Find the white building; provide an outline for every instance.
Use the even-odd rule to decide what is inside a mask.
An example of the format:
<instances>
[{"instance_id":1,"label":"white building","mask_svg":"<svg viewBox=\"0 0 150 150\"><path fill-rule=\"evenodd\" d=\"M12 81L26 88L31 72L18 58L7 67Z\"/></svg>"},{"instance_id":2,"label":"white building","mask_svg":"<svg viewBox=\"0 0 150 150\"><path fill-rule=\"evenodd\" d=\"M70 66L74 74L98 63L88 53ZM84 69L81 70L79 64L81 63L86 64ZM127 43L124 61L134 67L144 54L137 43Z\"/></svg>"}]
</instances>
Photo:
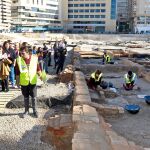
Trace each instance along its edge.
<instances>
[{"instance_id":1,"label":"white building","mask_svg":"<svg viewBox=\"0 0 150 150\"><path fill-rule=\"evenodd\" d=\"M58 30L62 29L61 25L61 21L59 16L59 0L13 0L12 3L12 12L13 26L16 27L17 30L27 30L40 31L49 30L51 31Z\"/></svg>"},{"instance_id":2,"label":"white building","mask_svg":"<svg viewBox=\"0 0 150 150\"><path fill-rule=\"evenodd\" d=\"M144 33L149 32L150 34L150 0L131 0L131 6L130 4L131 10L131 16L130 21L132 25L132 28L133 32L138 33Z\"/></svg>"},{"instance_id":3,"label":"white building","mask_svg":"<svg viewBox=\"0 0 150 150\"><path fill-rule=\"evenodd\" d=\"M9 30L11 26L11 21L12 23L11 18L11 0L1 0L0 3L0 30Z\"/></svg>"}]
</instances>

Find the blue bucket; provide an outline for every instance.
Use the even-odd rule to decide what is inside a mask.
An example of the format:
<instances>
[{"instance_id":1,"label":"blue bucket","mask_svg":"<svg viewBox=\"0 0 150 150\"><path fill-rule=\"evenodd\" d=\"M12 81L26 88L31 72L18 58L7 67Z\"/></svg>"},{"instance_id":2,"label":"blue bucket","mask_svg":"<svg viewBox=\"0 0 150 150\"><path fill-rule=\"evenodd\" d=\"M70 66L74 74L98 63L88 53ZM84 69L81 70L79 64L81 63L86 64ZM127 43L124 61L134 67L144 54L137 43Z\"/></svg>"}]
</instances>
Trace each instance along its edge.
<instances>
[{"instance_id":1,"label":"blue bucket","mask_svg":"<svg viewBox=\"0 0 150 150\"><path fill-rule=\"evenodd\" d=\"M125 106L125 110L126 110L132 114L135 114L139 112L140 110L140 106L138 105L132 104L128 104Z\"/></svg>"},{"instance_id":2,"label":"blue bucket","mask_svg":"<svg viewBox=\"0 0 150 150\"><path fill-rule=\"evenodd\" d=\"M145 96L144 98L146 103L150 105L150 96Z\"/></svg>"}]
</instances>

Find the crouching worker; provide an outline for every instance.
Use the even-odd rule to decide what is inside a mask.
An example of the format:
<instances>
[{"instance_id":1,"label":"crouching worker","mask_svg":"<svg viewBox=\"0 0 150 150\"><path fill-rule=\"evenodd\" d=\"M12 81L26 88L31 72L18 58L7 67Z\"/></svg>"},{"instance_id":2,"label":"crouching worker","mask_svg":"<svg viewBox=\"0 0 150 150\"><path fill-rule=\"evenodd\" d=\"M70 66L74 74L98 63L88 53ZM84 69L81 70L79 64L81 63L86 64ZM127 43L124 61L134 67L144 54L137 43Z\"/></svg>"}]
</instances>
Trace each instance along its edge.
<instances>
[{"instance_id":1,"label":"crouching worker","mask_svg":"<svg viewBox=\"0 0 150 150\"><path fill-rule=\"evenodd\" d=\"M97 86L101 84L103 74L102 74L100 70L96 70L96 71L92 73L90 78L88 82L87 80L88 87L95 90L97 87Z\"/></svg>"},{"instance_id":2,"label":"crouching worker","mask_svg":"<svg viewBox=\"0 0 150 150\"><path fill-rule=\"evenodd\" d=\"M104 51L103 60L103 62L101 63L106 64L114 64L114 63L111 58L110 55L108 55L106 51Z\"/></svg>"},{"instance_id":3,"label":"crouching worker","mask_svg":"<svg viewBox=\"0 0 150 150\"><path fill-rule=\"evenodd\" d=\"M128 71L128 73L124 75L125 84L124 82L123 86L125 90L132 90L135 85L135 82L137 78L136 74L131 71Z\"/></svg>"},{"instance_id":4,"label":"crouching worker","mask_svg":"<svg viewBox=\"0 0 150 150\"><path fill-rule=\"evenodd\" d=\"M39 75L41 80L42 80L42 76L39 64L38 63L38 57L35 55L30 55L27 47L22 47L20 51L20 55L22 56L17 58L16 74L19 74L20 78L20 80L21 90L24 97L24 103L25 111L22 117L25 118L29 112L29 96L31 96L32 105L33 111L33 115L37 118L38 118L38 114L37 112L36 105L37 87L36 88L37 80L37 75Z\"/></svg>"}]
</instances>

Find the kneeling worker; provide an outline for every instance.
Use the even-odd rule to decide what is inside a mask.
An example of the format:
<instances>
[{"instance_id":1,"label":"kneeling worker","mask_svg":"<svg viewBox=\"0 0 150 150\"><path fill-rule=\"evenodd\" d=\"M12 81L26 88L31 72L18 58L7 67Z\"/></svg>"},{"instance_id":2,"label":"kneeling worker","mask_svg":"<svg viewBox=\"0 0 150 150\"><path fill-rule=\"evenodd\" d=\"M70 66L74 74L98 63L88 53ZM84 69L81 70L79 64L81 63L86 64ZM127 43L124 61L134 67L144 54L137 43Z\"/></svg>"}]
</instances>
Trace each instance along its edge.
<instances>
[{"instance_id":1,"label":"kneeling worker","mask_svg":"<svg viewBox=\"0 0 150 150\"><path fill-rule=\"evenodd\" d=\"M101 83L103 74L102 74L100 70L96 70L96 71L92 73L90 79L88 83L89 88L96 89L98 85L102 84Z\"/></svg>"},{"instance_id":2,"label":"kneeling worker","mask_svg":"<svg viewBox=\"0 0 150 150\"><path fill-rule=\"evenodd\" d=\"M111 63L111 57L106 53L108 52L104 51L103 60L103 64L107 64Z\"/></svg>"},{"instance_id":3,"label":"kneeling worker","mask_svg":"<svg viewBox=\"0 0 150 150\"><path fill-rule=\"evenodd\" d=\"M128 73L124 75L125 84L123 84L123 86L125 89L126 90L132 90L135 85L135 82L137 78L136 74L131 71L128 71Z\"/></svg>"}]
</instances>

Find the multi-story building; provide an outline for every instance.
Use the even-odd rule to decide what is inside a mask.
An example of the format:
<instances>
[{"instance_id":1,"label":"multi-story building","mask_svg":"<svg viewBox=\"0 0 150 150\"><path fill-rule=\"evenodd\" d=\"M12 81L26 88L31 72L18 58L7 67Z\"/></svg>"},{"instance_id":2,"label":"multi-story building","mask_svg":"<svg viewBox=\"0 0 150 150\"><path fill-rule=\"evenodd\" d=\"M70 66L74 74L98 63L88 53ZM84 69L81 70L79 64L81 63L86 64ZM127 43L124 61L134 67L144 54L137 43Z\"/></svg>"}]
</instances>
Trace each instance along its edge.
<instances>
[{"instance_id":1,"label":"multi-story building","mask_svg":"<svg viewBox=\"0 0 150 150\"><path fill-rule=\"evenodd\" d=\"M132 29L133 32L138 33L143 33L150 32L150 0L131 0L130 3L130 10L131 8L130 15L130 22Z\"/></svg>"},{"instance_id":2,"label":"multi-story building","mask_svg":"<svg viewBox=\"0 0 150 150\"><path fill-rule=\"evenodd\" d=\"M117 30L120 32L127 32L129 29L129 12L128 9L129 11L128 7L129 9L128 5L129 7L128 0L117 0Z\"/></svg>"},{"instance_id":3,"label":"multi-story building","mask_svg":"<svg viewBox=\"0 0 150 150\"><path fill-rule=\"evenodd\" d=\"M60 14L59 9L59 0L12 0L12 12L13 26L19 31L49 31L55 31L62 30L61 20L59 19Z\"/></svg>"},{"instance_id":4,"label":"multi-story building","mask_svg":"<svg viewBox=\"0 0 150 150\"><path fill-rule=\"evenodd\" d=\"M62 11L61 9L62 15L61 17L63 21L64 30L67 31L84 32L89 31L98 33L103 32L116 32L116 0L70 0L66 1L64 0L61 5L62 5Z\"/></svg>"},{"instance_id":5,"label":"multi-story building","mask_svg":"<svg viewBox=\"0 0 150 150\"><path fill-rule=\"evenodd\" d=\"M11 21L12 23L11 18L11 0L1 0L0 3L0 30L9 30L11 26Z\"/></svg>"}]
</instances>

